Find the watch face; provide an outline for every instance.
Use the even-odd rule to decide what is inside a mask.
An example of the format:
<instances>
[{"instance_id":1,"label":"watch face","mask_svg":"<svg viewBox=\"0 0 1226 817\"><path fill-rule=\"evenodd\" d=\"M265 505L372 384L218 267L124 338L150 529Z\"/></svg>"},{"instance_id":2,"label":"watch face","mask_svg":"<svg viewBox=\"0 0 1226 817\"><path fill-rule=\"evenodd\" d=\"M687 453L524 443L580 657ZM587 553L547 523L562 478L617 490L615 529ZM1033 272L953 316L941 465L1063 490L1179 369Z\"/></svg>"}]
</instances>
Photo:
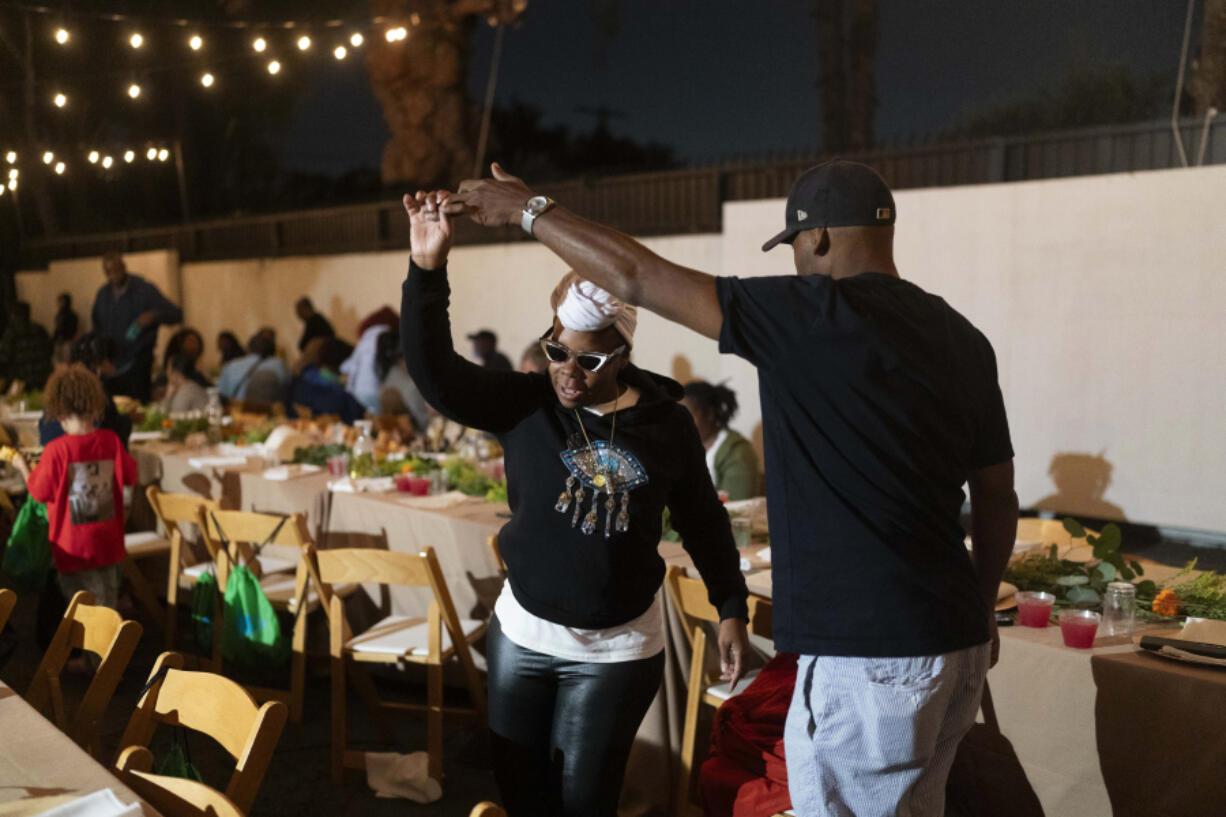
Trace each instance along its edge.
<instances>
[{"instance_id":1,"label":"watch face","mask_svg":"<svg viewBox=\"0 0 1226 817\"><path fill-rule=\"evenodd\" d=\"M545 196L538 195L529 199L526 205L526 209L533 214L539 214L547 206L548 200Z\"/></svg>"}]
</instances>

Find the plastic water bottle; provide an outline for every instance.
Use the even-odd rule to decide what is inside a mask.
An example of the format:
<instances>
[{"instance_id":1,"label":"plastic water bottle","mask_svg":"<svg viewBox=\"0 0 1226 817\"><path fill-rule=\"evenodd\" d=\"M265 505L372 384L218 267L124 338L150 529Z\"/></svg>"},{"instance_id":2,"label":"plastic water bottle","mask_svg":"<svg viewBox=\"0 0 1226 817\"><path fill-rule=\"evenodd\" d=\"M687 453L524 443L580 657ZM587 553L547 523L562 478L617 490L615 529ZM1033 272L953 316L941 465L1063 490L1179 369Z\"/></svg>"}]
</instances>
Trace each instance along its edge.
<instances>
[{"instance_id":1,"label":"plastic water bottle","mask_svg":"<svg viewBox=\"0 0 1226 817\"><path fill-rule=\"evenodd\" d=\"M217 445L221 440L224 415L224 409L221 402L218 389L214 386L206 390L207 397L206 414L208 425L207 435L210 445Z\"/></svg>"},{"instance_id":2,"label":"plastic water bottle","mask_svg":"<svg viewBox=\"0 0 1226 817\"><path fill-rule=\"evenodd\" d=\"M352 454L350 462L350 476L355 478L372 476L374 471L375 444L371 434L371 420L359 420L354 424L358 431L358 436L352 448Z\"/></svg>"}]
</instances>

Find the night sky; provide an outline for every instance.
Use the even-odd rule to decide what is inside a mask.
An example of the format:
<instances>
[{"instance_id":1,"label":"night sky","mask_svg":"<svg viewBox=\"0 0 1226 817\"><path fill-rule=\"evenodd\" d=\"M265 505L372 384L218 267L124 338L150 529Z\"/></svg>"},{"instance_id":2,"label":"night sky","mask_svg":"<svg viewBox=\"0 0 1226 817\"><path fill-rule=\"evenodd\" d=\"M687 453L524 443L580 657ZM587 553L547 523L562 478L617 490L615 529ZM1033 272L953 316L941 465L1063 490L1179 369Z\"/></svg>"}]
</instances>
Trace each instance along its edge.
<instances>
[{"instance_id":1,"label":"night sky","mask_svg":"<svg viewBox=\"0 0 1226 817\"><path fill-rule=\"evenodd\" d=\"M615 134L667 144L686 162L707 162L739 156L815 149L819 137L816 36L810 0L622 0L616 29L601 60L597 55L597 31L587 0L530 0L527 18L506 36L496 102L520 101L544 110L546 124L563 123L578 131L590 130L595 120L578 109L603 105L624 112L609 123ZM986 107L1041 93L1072 72L1103 65L1127 65L1139 80L1157 75L1173 86L1187 6L1176 0L923 0L881 0L879 8L877 136L884 140L943 131ZM386 131L360 64L322 68L302 99L284 140L283 159L294 169L333 172L377 166ZM473 100L483 97L493 45L493 30L482 23L476 33L468 83Z\"/></svg>"}]
</instances>

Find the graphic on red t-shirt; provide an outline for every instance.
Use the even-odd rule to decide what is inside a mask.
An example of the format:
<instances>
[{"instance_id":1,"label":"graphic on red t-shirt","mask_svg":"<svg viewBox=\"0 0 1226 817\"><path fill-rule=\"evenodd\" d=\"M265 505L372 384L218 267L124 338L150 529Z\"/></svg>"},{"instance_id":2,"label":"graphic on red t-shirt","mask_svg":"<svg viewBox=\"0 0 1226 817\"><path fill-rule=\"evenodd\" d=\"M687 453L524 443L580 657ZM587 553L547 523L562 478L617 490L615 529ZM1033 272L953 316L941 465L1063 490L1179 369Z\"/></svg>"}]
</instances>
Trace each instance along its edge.
<instances>
[{"instance_id":1,"label":"graphic on red t-shirt","mask_svg":"<svg viewBox=\"0 0 1226 817\"><path fill-rule=\"evenodd\" d=\"M68 499L70 511L71 524L78 525L114 520L115 512L113 497L114 463L110 460L103 461L75 462L69 464L69 488Z\"/></svg>"}]
</instances>

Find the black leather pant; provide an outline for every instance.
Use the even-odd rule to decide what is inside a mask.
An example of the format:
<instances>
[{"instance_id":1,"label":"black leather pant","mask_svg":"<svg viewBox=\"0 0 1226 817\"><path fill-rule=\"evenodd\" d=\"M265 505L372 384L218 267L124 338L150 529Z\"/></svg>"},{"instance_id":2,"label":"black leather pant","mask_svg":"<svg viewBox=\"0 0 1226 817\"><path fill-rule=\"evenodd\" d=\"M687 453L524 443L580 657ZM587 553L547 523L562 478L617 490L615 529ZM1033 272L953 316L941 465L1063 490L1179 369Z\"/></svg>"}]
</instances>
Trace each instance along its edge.
<instances>
[{"instance_id":1,"label":"black leather pant","mask_svg":"<svg viewBox=\"0 0 1226 817\"><path fill-rule=\"evenodd\" d=\"M586 663L556 658L523 648L506 638L494 616L487 634L487 660L489 671L489 719L492 736L494 772L510 817L615 817L627 761L636 732L659 687L664 667L664 652L647 659L616 663Z\"/></svg>"}]
</instances>

